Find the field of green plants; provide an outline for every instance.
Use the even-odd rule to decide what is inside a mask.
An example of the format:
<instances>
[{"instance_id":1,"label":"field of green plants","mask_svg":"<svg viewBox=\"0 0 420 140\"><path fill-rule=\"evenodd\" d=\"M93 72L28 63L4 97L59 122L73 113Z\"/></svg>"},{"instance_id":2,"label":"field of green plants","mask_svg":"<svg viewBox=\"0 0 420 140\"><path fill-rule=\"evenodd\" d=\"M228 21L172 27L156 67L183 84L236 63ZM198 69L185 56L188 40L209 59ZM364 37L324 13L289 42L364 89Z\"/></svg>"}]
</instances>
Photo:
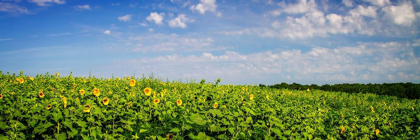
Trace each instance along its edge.
<instances>
[{"instance_id":1,"label":"field of green plants","mask_svg":"<svg viewBox=\"0 0 420 140\"><path fill-rule=\"evenodd\" d=\"M0 139L158 139L327 139L420 139L420 99L410 100L396 97L368 94L350 94L338 92L327 92L316 90L298 91L263 88L253 85L219 85L220 80L211 83L204 80L200 82L183 83L175 81L165 81L154 78L140 78L130 77L103 79L105 78L61 76L57 73L53 75L46 74L32 77L21 74L0 74Z\"/></svg>"}]
</instances>

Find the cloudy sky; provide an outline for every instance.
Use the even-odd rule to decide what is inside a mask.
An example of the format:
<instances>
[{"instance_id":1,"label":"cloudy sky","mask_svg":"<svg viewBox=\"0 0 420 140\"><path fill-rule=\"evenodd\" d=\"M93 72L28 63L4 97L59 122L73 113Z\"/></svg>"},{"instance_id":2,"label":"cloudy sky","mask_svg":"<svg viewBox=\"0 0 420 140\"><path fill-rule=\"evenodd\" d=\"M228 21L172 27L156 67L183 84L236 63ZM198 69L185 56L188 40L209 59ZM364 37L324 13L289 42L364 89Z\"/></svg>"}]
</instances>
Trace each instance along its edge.
<instances>
[{"instance_id":1,"label":"cloudy sky","mask_svg":"<svg viewBox=\"0 0 420 140\"><path fill-rule=\"evenodd\" d=\"M117 77L145 74L147 76L153 74L163 79L176 80L195 79L199 82L203 77L209 82L221 77L223 84L273 84L283 82L309 84L409 82L420 83L420 37L419 32L420 22L420 0L207 0L56 0L0 0L0 70L4 72L18 73L22 70L28 75L60 72L64 77L72 71L74 76L89 76L89 70L97 77L109 78L112 74Z\"/></svg>"}]
</instances>

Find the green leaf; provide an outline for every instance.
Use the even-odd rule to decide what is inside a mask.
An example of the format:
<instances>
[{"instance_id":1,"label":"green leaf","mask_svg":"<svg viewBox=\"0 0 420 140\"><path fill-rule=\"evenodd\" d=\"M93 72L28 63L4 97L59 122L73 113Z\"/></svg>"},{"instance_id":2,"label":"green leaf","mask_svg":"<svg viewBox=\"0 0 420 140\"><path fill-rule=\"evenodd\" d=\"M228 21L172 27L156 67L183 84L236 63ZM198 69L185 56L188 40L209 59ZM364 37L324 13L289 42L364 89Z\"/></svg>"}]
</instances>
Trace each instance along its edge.
<instances>
[{"instance_id":1,"label":"green leaf","mask_svg":"<svg viewBox=\"0 0 420 140\"><path fill-rule=\"evenodd\" d=\"M80 119L77 123L80 127L85 128L87 127L86 122L81 120Z\"/></svg>"},{"instance_id":2,"label":"green leaf","mask_svg":"<svg viewBox=\"0 0 420 140\"><path fill-rule=\"evenodd\" d=\"M284 134L288 136L290 136L292 132L291 130L287 130L283 132L285 133Z\"/></svg>"},{"instance_id":3,"label":"green leaf","mask_svg":"<svg viewBox=\"0 0 420 140\"><path fill-rule=\"evenodd\" d=\"M282 136L282 134L280 130L276 128L271 128L272 132L274 133L278 136Z\"/></svg>"},{"instance_id":4,"label":"green leaf","mask_svg":"<svg viewBox=\"0 0 420 140\"><path fill-rule=\"evenodd\" d=\"M247 117L246 119L246 123L252 124L253 122L252 117Z\"/></svg>"},{"instance_id":5,"label":"green leaf","mask_svg":"<svg viewBox=\"0 0 420 140\"><path fill-rule=\"evenodd\" d=\"M147 129L140 129L139 133L142 133L148 131Z\"/></svg>"},{"instance_id":6,"label":"green leaf","mask_svg":"<svg viewBox=\"0 0 420 140\"><path fill-rule=\"evenodd\" d=\"M59 122L60 119L62 119L62 113L60 112L54 112L53 114L54 120L55 122Z\"/></svg>"},{"instance_id":7,"label":"green leaf","mask_svg":"<svg viewBox=\"0 0 420 140\"><path fill-rule=\"evenodd\" d=\"M66 140L66 136L67 137L65 133L60 133L62 134L54 134L56 139L57 140Z\"/></svg>"},{"instance_id":8,"label":"green leaf","mask_svg":"<svg viewBox=\"0 0 420 140\"><path fill-rule=\"evenodd\" d=\"M172 132L177 133L181 131L177 128L174 128L172 129L168 132Z\"/></svg>"},{"instance_id":9,"label":"green leaf","mask_svg":"<svg viewBox=\"0 0 420 140\"><path fill-rule=\"evenodd\" d=\"M200 125L205 125L206 123L206 121L200 116L202 115L196 114L192 114L190 117L191 121L192 121L197 124Z\"/></svg>"}]
</instances>

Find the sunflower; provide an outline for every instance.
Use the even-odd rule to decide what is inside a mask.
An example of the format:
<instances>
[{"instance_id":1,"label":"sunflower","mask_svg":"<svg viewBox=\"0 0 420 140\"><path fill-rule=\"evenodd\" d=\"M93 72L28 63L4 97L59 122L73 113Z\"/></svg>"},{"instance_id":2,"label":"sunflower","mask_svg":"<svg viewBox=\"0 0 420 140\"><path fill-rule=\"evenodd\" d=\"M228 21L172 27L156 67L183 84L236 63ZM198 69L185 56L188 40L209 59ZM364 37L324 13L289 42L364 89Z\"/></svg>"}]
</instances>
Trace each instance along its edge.
<instances>
[{"instance_id":1,"label":"sunflower","mask_svg":"<svg viewBox=\"0 0 420 140\"><path fill-rule=\"evenodd\" d=\"M112 94L112 91L109 91L108 94Z\"/></svg>"},{"instance_id":2,"label":"sunflower","mask_svg":"<svg viewBox=\"0 0 420 140\"><path fill-rule=\"evenodd\" d=\"M132 92L130 92L130 96L135 97L135 94Z\"/></svg>"},{"instance_id":3,"label":"sunflower","mask_svg":"<svg viewBox=\"0 0 420 140\"><path fill-rule=\"evenodd\" d=\"M40 92L39 95L40 98L44 97L45 94L42 92Z\"/></svg>"},{"instance_id":4,"label":"sunflower","mask_svg":"<svg viewBox=\"0 0 420 140\"><path fill-rule=\"evenodd\" d=\"M174 135L170 133L167 135L167 139L169 140L173 140Z\"/></svg>"},{"instance_id":5,"label":"sunflower","mask_svg":"<svg viewBox=\"0 0 420 140\"><path fill-rule=\"evenodd\" d=\"M164 93L162 92L160 94L162 99L164 97Z\"/></svg>"},{"instance_id":6,"label":"sunflower","mask_svg":"<svg viewBox=\"0 0 420 140\"><path fill-rule=\"evenodd\" d=\"M24 81L24 79L23 78L19 78L18 82L19 80L19 83L23 83Z\"/></svg>"},{"instance_id":7,"label":"sunflower","mask_svg":"<svg viewBox=\"0 0 420 140\"><path fill-rule=\"evenodd\" d=\"M58 72L57 71L56 76L60 76L60 73Z\"/></svg>"},{"instance_id":8,"label":"sunflower","mask_svg":"<svg viewBox=\"0 0 420 140\"><path fill-rule=\"evenodd\" d=\"M67 104L67 98L63 96L62 95L63 107L66 108Z\"/></svg>"},{"instance_id":9,"label":"sunflower","mask_svg":"<svg viewBox=\"0 0 420 140\"><path fill-rule=\"evenodd\" d=\"M84 106L86 108L82 110L84 111L82 112L90 112L91 108L91 105L87 104Z\"/></svg>"},{"instance_id":10,"label":"sunflower","mask_svg":"<svg viewBox=\"0 0 420 140\"><path fill-rule=\"evenodd\" d=\"M182 105L182 100L180 99L179 98L176 102L176 103L178 106Z\"/></svg>"},{"instance_id":11,"label":"sunflower","mask_svg":"<svg viewBox=\"0 0 420 140\"><path fill-rule=\"evenodd\" d=\"M345 127L343 125L340 132L341 135L345 130Z\"/></svg>"},{"instance_id":12,"label":"sunflower","mask_svg":"<svg viewBox=\"0 0 420 140\"><path fill-rule=\"evenodd\" d=\"M164 88L163 93L166 93L167 91L167 89L165 89Z\"/></svg>"},{"instance_id":13,"label":"sunflower","mask_svg":"<svg viewBox=\"0 0 420 140\"><path fill-rule=\"evenodd\" d=\"M213 108L217 108L218 107L218 103L216 101L213 106Z\"/></svg>"},{"instance_id":14,"label":"sunflower","mask_svg":"<svg viewBox=\"0 0 420 140\"><path fill-rule=\"evenodd\" d=\"M156 96L156 92L154 90L153 94L153 98L157 97Z\"/></svg>"},{"instance_id":15,"label":"sunflower","mask_svg":"<svg viewBox=\"0 0 420 140\"><path fill-rule=\"evenodd\" d=\"M310 89L308 87L307 92L310 92Z\"/></svg>"},{"instance_id":16,"label":"sunflower","mask_svg":"<svg viewBox=\"0 0 420 140\"><path fill-rule=\"evenodd\" d=\"M81 89L82 90L79 90L80 95L84 95L85 94L85 90Z\"/></svg>"},{"instance_id":17,"label":"sunflower","mask_svg":"<svg viewBox=\"0 0 420 140\"><path fill-rule=\"evenodd\" d=\"M252 93L250 96L250 100L253 100L254 96Z\"/></svg>"},{"instance_id":18,"label":"sunflower","mask_svg":"<svg viewBox=\"0 0 420 140\"><path fill-rule=\"evenodd\" d=\"M32 82L34 79L34 78L29 76L28 77Z\"/></svg>"},{"instance_id":19,"label":"sunflower","mask_svg":"<svg viewBox=\"0 0 420 140\"><path fill-rule=\"evenodd\" d=\"M1 95L0 93L0 99L4 98L3 97L2 93Z\"/></svg>"},{"instance_id":20,"label":"sunflower","mask_svg":"<svg viewBox=\"0 0 420 140\"><path fill-rule=\"evenodd\" d=\"M380 130L378 129L376 129L375 133L377 136L380 132Z\"/></svg>"},{"instance_id":21,"label":"sunflower","mask_svg":"<svg viewBox=\"0 0 420 140\"><path fill-rule=\"evenodd\" d=\"M158 99L154 99L153 102L155 104L157 104L161 101Z\"/></svg>"},{"instance_id":22,"label":"sunflower","mask_svg":"<svg viewBox=\"0 0 420 140\"><path fill-rule=\"evenodd\" d=\"M110 104L109 103L109 99L110 98L106 97L103 99L103 104L106 105Z\"/></svg>"},{"instance_id":23,"label":"sunflower","mask_svg":"<svg viewBox=\"0 0 420 140\"><path fill-rule=\"evenodd\" d=\"M269 95L267 93L266 98L268 101L269 99Z\"/></svg>"},{"instance_id":24,"label":"sunflower","mask_svg":"<svg viewBox=\"0 0 420 140\"><path fill-rule=\"evenodd\" d=\"M96 87L93 89L93 94L98 97L100 94L99 88L98 90Z\"/></svg>"},{"instance_id":25,"label":"sunflower","mask_svg":"<svg viewBox=\"0 0 420 140\"><path fill-rule=\"evenodd\" d=\"M130 86L134 86L136 83L137 82L133 79L131 79L129 83Z\"/></svg>"},{"instance_id":26,"label":"sunflower","mask_svg":"<svg viewBox=\"0 0 420 140\"><path fill-rule=\"evenodd\" d=\"M132 102L130 101L128 104L127 109L132 106Z\"/></svg>"},{"instance_id":27,"label":"sunflower","mask_svg":"<svg viewBox=\"0 0 420 140\"><path fill-rule=\"evenodd\" d=\"M148 87L149 88L145 88L144 91L145 95L150 96L150 95L152 91L152 89Z\"/></svg>"},{"instance_id":28,"label":"sunflower","mask_svg":"<svg viewBox=\"0 0 420 140\"><path fill-rule=\"evenodd\" d=\"M242 105L245 106L246 105L246 101L245 103L244 101Z\"/></svg>"},{"instance_id":29,"label":"sunflower","mask_svg":"<svg viewBox=\"0 0 420 140\"><path fill-rule=\"evenodd\" d=\"M16 92L11 92L12 95L16 94L14 93Z\"/></svg>"},{"instance_id":30,"label":"sunflower","mask_svg":"<svg viewBox=\"0 0 420 140\"><path fill-rule=\"evenodd\" d=\"M122 78L119 77L117 77L117 81L118 81Z\"/></svg>"},{"instance_id":31,"label":"sunflower","mask_svg":"<svg viewBox=\"0 0 420 140\"><path fill-rule=\"evenodd\" d=\"M50 104L46 106L47 111L48 110L53 106Z\"/></svg>"}]
</instances>

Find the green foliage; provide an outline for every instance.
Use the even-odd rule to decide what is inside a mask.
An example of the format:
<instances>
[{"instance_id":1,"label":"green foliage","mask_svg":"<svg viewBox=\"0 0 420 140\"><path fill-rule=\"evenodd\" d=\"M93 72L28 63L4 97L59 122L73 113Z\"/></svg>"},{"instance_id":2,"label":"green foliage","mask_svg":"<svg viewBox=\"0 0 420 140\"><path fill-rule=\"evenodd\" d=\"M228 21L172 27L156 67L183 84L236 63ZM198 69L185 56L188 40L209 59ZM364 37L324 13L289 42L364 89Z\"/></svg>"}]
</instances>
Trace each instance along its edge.
<instances>
[{"instance_id":1,"label":"green foliage","mask_svg":"<svg viewBox=\"0 0 420 140\"><path fill-rule=\"evenodd\" d=\"M359 93L368 93L380 95L385 95L394 96L402 98L415 99L420 99L420 84L408 83L392 83L374 84L368 83L370 84L357 84L359 83L351 84L346 83L342 84L337 84L331 85L327 84L320 86L319 86L315 84L307 85L303 85L295 83L289 84L282 82L284 83L269 86L269 87L278 89L301 90L305 90L309 89L314 90L335 91L336 92ZM265 85L261 84L258 86L263 87L268 87Z\"/></svg>"},{"instance_id":2,"label":"green foliage","mask_svg":"<svg viewBox=\"0 0 420 140\"><path fill-rule=\"evenodd\" d=\"M91 77L87 78L69 76L64 78L57 75L39 75L33 78L22 75L10 75L0 74L0 93L2 97L0 101L0 139L151 139L288 139L408 139L420 137L420 103L418 99L411 100L389 96L356 93L352 94L340 92L329 92L318 90L303 91L282 89L245 85L219 85L220 79L216 80L214 84L206 83L204 79L199 83L183 83L142 77L138 78L131 77L107 79ZM146 88L151 88L151 95L146 95ZM99 94L94 95L94 87L100 90ZM134 80L135 84L130 85L130 80ZM178 99L182 100L182 104L177 104ZM41 98L40 91L45 95ZM21 78L25 81L19 82Z\"/></svg>"}]
</instances>

